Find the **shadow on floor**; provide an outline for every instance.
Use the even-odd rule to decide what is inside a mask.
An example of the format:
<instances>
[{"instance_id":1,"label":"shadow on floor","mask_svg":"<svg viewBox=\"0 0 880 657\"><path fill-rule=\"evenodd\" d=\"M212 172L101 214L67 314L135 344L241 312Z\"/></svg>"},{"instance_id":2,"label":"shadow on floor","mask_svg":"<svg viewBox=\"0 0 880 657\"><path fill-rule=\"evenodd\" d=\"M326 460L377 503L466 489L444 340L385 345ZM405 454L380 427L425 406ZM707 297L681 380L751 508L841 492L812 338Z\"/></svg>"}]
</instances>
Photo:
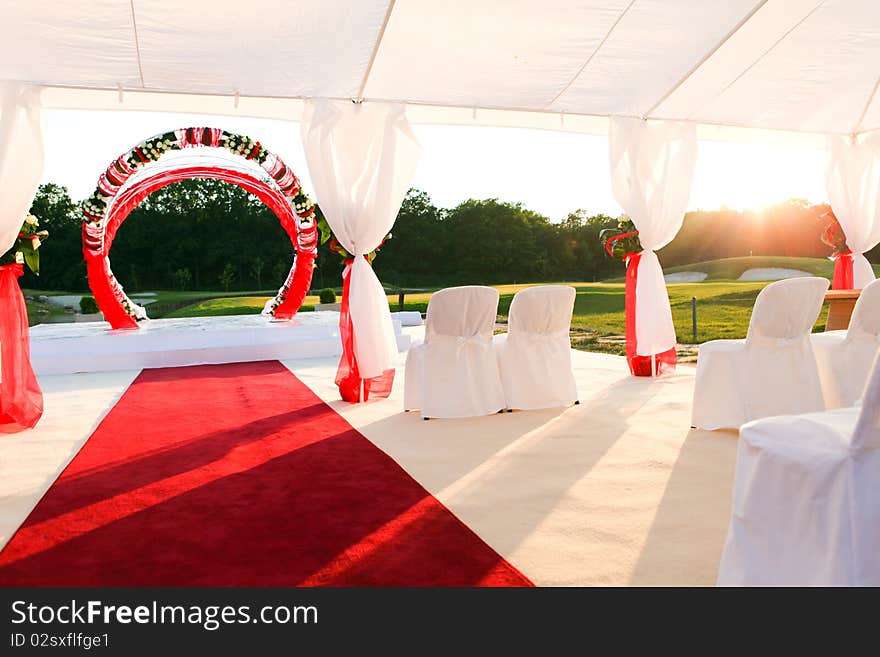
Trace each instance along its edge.
<instances>
[{"instance_id":1,"label":"shadow on floor","mask_svg":"<svg viewBox=\"0 0 880 657\"><path fill-rule=\"evenodd\" d=\"M434 420L424 423L419 415L399 413L360 428L361 432L406 467L409 473L443 501L454 502L455 513L471 527L480 528L480 535L503 555L508 555L539 526L574 484L586 476L628 429L634 415L661 392L666 383L626 377L602 389L594 396L571 408L510 413L466 420Z\"/></svg>"},{"instance_id":2,"label":"shadow on floor","mask_svg":"<svg viewBox=\"0 0 880 657\"><path fill-rule=\"evenodd\" d=\"M691 429L681 448L644 546L640 554L630 583L634 585L713 585L716 579L730 516L738 440L736 431L710 431Z\"/></svg>"}]
</instances>

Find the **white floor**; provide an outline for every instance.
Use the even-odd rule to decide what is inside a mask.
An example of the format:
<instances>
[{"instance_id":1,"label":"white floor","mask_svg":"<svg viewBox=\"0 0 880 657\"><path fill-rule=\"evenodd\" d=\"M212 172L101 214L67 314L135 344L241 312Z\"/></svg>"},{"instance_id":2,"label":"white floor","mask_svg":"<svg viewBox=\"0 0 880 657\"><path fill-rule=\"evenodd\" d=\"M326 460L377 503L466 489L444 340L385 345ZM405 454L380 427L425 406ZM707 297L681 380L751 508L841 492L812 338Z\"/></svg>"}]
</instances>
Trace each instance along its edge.
<instances>
[{"instance_id":1,"label":"white floor","mask_svg":"<svg viewBox=\"0 0 880 657\"><path fill-rule=\"evenodd\" d=\"M44 393L44 413L36 428L18 434L0 435L0 548L5 545L39 500L76 454L103 418L115 404L141 370L130 370L101 373L40 376L39 381Z\"/></svg>"},{"instance_id":2,"label":"white floor","mask_svg":"<svg viewBox=\"0 0 880 657\"><path fill-rule=\"evenodd\" d=\"M695 368L681 365L674 376L656 380L630 377L623 357L572 351L581 404L567 409L508 413L473 419L423 421L417 413L402 413L402 386L396 385L390 399L355 406L339 401L331 374L336 362L285 361L285 365L364 435L393 458L501 554L539 585L712 585L715 581L730 512L737 439L736 433L691 430L689 421ZM397 371L402 380L403 353Z\"/></svg>"},{"instance_id":3,"label":"white floor","mask_svg":"<svg viewBox=\"0 0 880 657\"><path fill-rule=\"evenodd\" d=\"M683 365L673 377L656 380L632 378L620 356L572 352L582 405L567 409L508 413L473 419L422 421L417 413L402 413L403 364L406 354L400 354L397 382L391 398L353 406L339 401L333 381L337 358L285 360L284 364L371 441L386 452L493 547L539 585L714 584L729 515L737 437L735 433L695 431L688 428L694 369ZM36 430L0 441L0 546L6 541L134 377L135 371L98 374L39 377L46 393L46 415ZM404 328L404 333L417 339L423 328Z\"/></svg>"}]
</instances>

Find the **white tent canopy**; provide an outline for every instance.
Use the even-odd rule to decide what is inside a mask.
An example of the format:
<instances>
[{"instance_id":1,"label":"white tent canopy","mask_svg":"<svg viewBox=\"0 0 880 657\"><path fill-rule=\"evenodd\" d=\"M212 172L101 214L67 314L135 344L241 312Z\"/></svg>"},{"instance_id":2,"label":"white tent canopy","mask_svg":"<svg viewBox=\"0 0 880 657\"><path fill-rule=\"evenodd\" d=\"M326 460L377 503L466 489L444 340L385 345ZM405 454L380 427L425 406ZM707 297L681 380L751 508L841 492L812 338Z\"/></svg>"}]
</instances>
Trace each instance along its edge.
<instances>
[{"instance_id":1,"label":"white tent canopy","mask_svg":"<svg viewBox=\"0 0 880 657\"><path fill-rule=\"evenodd\" d=\"M877 93L880 55L880 7L875 0L550 0L536 4L528 0L253 0L245 4L210 0L79 0L27 2L0 0L0 78L48 87L43 94L44 108L147 109L256 116L300 120L303 98L383 100L406 103L409 121L420 123L471 123L606 132L608 115L689 121L706 126L729 126L814 133L854 134L880 128L880 97Z\"/></svg>"}]
</instances>

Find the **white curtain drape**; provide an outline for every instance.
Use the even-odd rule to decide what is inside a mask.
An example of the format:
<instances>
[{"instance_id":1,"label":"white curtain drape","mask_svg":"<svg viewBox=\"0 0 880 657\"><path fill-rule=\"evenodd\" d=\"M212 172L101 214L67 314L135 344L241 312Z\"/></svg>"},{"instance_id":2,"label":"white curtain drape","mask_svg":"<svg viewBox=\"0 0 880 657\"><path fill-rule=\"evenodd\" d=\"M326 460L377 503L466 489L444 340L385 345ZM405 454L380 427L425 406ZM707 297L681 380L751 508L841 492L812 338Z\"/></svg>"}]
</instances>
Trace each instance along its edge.
<instances>
[{"instance_id":1,"label":"white curtain drape","mask_svg":"<svg viewBox=\"0 0 880 657\"><path fill-rule=\"evenodd\" d=\"M670 242L680 229L688 202L697 154L696 129L694 125L678 122L655 122L613 116L610 121L609 148L613 195L638 228L643 253L638 266L636 327L637 355L648 356L661 353L675 346L676 338L666 286L661 267L655 252Z\"/></svg>"},{"instance_id":2,"label":"white curtain drape","mask_svg":"<svg viewBox=\"0 0 880 657\"><path fill-rule=\"evenodd\" d=\"M828 136L827 143L826 187L831 206L846 236L848 246L853 252L853 284L855 289L861 289L876 278L864 254L880 243L880 132L876 131L856 138L845 136Z\"/></svg>"},{"instance_id":3,"label":"white curtain drape","mask_svg":"<svg viewBox=\"0 0 880 657\"><path fill-rule=\"evenodd\" d=\"M0 254L6 252L13 244L29 209L43 172L44 162L44 132L39 90L16 82L0 82Z\"/></svg>"},{"instance_id":4,"label":"white curtain drape","mask_svg":"<svg viewBox=\"0 0 880 657\"><path fill-rule=\"evenodd\" d=\"M336 237L347 251L357 256L367 254L377 247L391 229L414 174L421 154L421 148L406 119L403 104L361 103L317 100L306 102L301 131L308 166L319 205ZM392 367L397 349L386 295L372 268L363 257L355 257L350 276L350 312L354 334L355 353L361 378L375 378Z\"/></svg>"}]
</instances>

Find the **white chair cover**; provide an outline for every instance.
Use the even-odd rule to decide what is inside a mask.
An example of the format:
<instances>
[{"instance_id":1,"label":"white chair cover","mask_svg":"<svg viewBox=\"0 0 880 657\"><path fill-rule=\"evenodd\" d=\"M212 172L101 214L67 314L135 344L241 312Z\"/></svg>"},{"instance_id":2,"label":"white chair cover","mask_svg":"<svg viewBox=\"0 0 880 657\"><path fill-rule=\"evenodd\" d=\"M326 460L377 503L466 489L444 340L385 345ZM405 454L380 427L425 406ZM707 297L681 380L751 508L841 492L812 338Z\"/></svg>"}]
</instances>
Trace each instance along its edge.
<instances>
[{"instance_id":1,"label":"white chair cover","mask_svg":"<svg viewBox=\"0 0 880 657\"><path fill-rule=\"evenodd\" d=\"M801 413L824 410L822 391L809 335L820 311L829 282L825 278L806 277L775 282L764 288L756 299L746 340L718 340L704 343L699 350L691 425L707 429L736 428L749 421L773 415Z\"/></svg>"},{"instance_id":2,"label":"white chair cover","mask_svg":"<svg viewBox=\"0 0 880 657\"><path fill-rule=\"evenodd\" d=\"M774 417L746 424L741 430L736 475L732 516L718 577L718 585L757 585L880 586L880 497L877 493L877 483L880 479L880 361L874 367L862 406L796 416Z\"/></svg>"},{"instance_id":3,"label":"white chair cover","mask_svg":"<svg viewBox=\"0 0 880 657\"><path fill-rule=\"evenodd\" d=\"M811 336L825 399L826 409L852 406L862 397L871 367L880 349L880 280L874 280L864 288L856 304L848 330L832 331Z\"/></svg>"},{"instance_id":4,"label":"white chair cover","mask_svg":"<svg viewBox=\"0 0 880 657\"><path fill-rule=\"evenodd\" d=\"M406 410L420 409L424 418L446 418L469 417L494 413L504 408L504 397L492 343L492 338L500 293L493 288L478 286L465 286L440 290L432 296L428 306L424 343L411 347L406 360L404 406Z\"/></svg>"},{"instance_id":5,"label":"white chair cover","mask_svg":"<svg viewBox=\"0 0 880 657\"><path fill-rule=\"evenodd\" d=\"M567 406L577 401L577 389L571 366L570 324L576 295L575 289L567 286L538 286L518 291L511 304L509 315L509 333L494 336L494 342L507 408L527 410Z\"/></svg>"}]
</instances>

